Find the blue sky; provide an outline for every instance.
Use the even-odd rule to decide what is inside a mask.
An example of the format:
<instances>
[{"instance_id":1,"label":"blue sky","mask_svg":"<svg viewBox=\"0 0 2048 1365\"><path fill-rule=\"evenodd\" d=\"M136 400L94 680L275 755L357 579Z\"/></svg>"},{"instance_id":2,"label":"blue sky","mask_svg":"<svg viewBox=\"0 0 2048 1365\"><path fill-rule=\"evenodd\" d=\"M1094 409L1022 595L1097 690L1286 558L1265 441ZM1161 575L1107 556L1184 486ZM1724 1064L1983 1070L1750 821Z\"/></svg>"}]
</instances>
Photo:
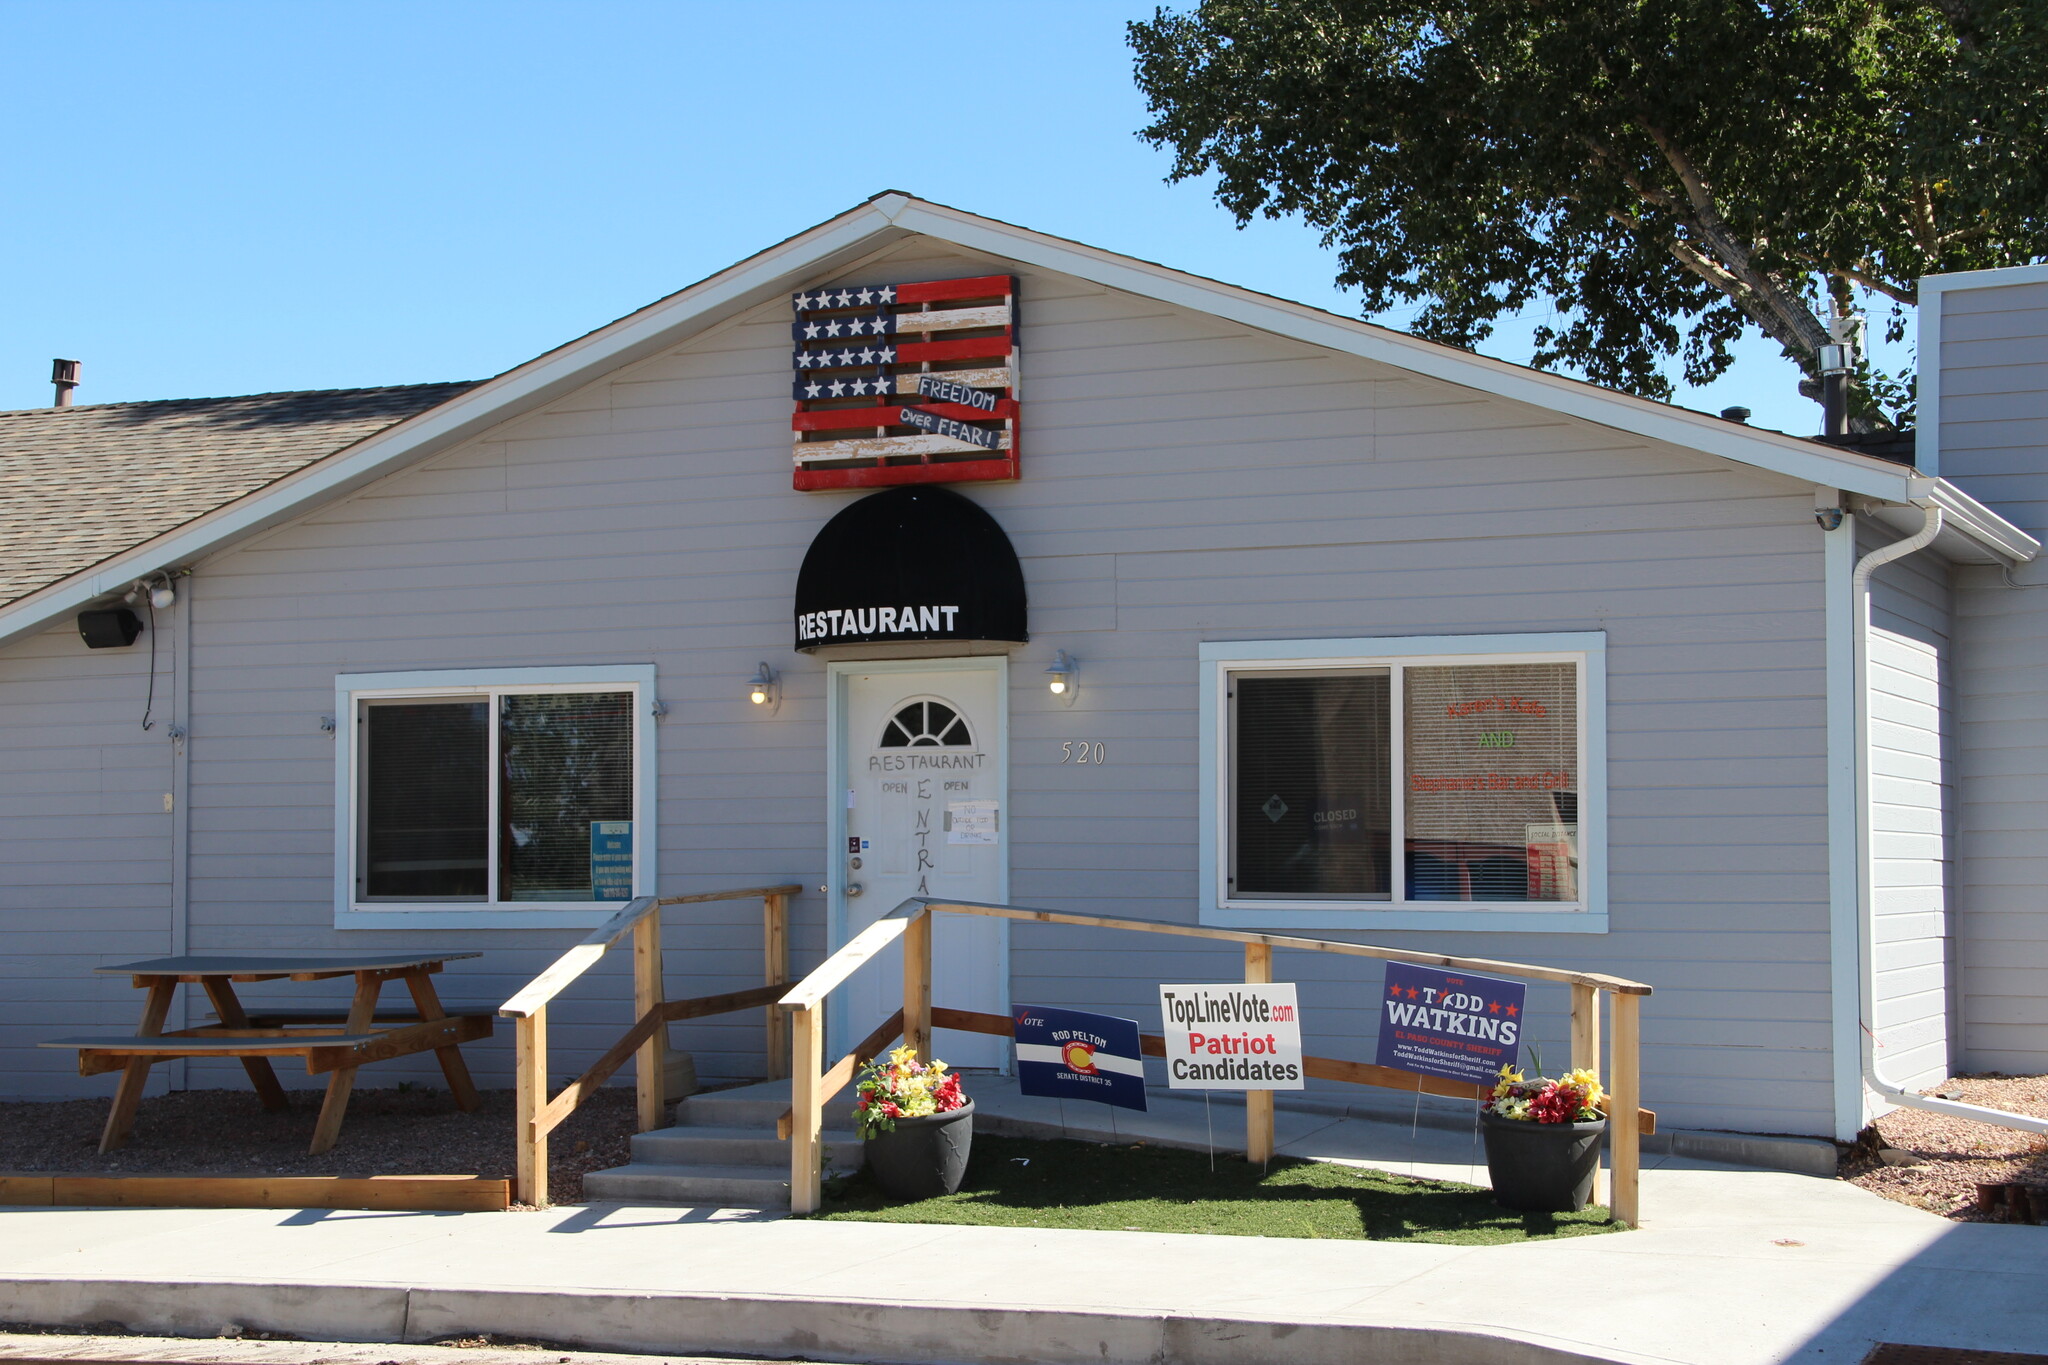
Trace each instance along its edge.
<instances>
[{"instance_id":1,"label":"blue sky","mask_svg":"<svg viewBox=\"0 0 2048 1365\"><path fill-rule=\"evenodd\" d=\"M0 0L7 211L0 215L0 409L46 405L52 356L83 360L82 403L479 378L511 367L890 187L1355 316L1356 305L1333 286L1334 258L1298 223L1257 223L1240 232L1200 184L1165 185L1166 157L1132 136L1147 119L1131 78L1122 25L1152 6L1100 0L973 4L527 2L129 0ZM1707 410L1742 402L1765 424L1810 434L1819 418L1774 346L1752 340L1733 376L1679 400ZM1527 327L1511 328L1486 350L1526 362Z\"/></svg>"}]
</instances>

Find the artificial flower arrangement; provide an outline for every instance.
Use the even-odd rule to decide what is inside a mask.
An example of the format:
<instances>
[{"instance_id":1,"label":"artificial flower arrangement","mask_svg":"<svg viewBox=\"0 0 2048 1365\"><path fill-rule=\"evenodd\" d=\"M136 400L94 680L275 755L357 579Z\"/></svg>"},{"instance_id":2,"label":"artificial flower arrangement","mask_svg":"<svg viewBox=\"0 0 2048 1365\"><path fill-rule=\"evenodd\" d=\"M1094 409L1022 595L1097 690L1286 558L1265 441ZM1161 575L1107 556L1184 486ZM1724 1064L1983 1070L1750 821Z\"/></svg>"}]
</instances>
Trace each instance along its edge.
<instances>
[{"instance_id":1,"label":"artificial flower arrangement","mask_svg":"<svg viewBox=\"0 0 2048 1365\"><path fill-rule=\"evenodd\" d=\"M1591 1069L1570 1070L1558 1078L1526 1078L1520 1070L1505 1064L1499 1071L1499 1080L1482 1109L1503 1119L1548 1124L1590 1122L1603 1119L1605 1092Z\"/></svg>"},{"instance_id":2,"label":"artificial flower arrangement","mask_svg":"<svg viewBox=\"0 0 2048 1365\"><path fill-rule=\"evenodd\" d=\"M961 1088L959 1076L936 1058L928 1064L918 1062L916 1050L902 1045L883 1057L869 1061L859 1073L855 1114L856 1129L863 1140L894 1129L896 1119L949 1112L964 1107L968 1101Z\"/></svg>"}]
</instances>

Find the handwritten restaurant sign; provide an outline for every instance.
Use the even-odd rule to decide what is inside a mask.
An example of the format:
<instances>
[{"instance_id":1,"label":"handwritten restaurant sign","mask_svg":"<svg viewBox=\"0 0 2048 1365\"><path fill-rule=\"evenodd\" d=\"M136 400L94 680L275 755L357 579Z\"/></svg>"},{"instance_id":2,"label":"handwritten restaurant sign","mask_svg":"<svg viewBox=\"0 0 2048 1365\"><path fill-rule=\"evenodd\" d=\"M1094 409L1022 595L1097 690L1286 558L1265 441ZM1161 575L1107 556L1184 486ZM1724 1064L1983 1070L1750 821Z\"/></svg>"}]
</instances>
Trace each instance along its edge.
<instances>
[{"instance_id":1,"label":"handwritten restaurant sign","mask_svg":"<svg viewBox=\"0 0 2048 1365\"><path fill-rule=\"evenodd\" d=\"M1523 1027L1525 985L1516 982L1388 962L1381 1000L1377 1061L1379 1065L1452 1080L1486 1083L1494 1080L1500 1067L1516 1061Z\"/></svg>"}]
</instances>

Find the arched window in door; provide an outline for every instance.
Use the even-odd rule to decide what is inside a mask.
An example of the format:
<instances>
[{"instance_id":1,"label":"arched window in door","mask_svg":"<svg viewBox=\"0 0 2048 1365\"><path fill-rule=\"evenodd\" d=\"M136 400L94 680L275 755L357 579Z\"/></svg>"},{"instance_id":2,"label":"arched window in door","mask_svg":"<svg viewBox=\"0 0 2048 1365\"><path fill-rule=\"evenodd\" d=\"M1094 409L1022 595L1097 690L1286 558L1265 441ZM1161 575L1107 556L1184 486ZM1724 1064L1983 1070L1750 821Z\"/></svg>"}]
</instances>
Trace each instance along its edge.
<instances>
[{"instance_id":1,"label":"arched window in door","mask_svg":"<svg viewBox=\"0 0 2048 1365\"><path fill-rule=\"evenodd\" d=\"M973 741L966 719L945 702L933 699L918 699L903 705L886 724L879 744L881 748L933 747L942 748L973 748Z\"/></svg>"}]
</instances>

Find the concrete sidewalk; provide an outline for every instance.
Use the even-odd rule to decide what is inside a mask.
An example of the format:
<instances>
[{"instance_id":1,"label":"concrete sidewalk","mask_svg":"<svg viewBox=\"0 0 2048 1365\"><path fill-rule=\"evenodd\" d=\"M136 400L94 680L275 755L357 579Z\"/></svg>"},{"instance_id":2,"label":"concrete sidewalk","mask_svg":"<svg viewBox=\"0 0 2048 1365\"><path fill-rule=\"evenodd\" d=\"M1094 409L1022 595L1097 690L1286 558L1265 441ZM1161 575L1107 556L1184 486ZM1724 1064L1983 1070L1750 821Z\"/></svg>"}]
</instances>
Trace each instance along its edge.
<instances>
[{"instance_id":1,"label":"concrete sidewalk","mask_svg":"<svg viewBox=\"0 0 2048 1365\"><path fill-rule=\"evenodd\" d=\"M1671 1361L1718 1365L1787 1361L1858 1362L1876 1340L2027 1353L2048 1342L2048 1229L1954 1224L1831 1180L1665 1157L1645 1171L1640 1232L1488 1248L1124 1233L813 1222L751 1211L595 1205L524 1214L28 1209L0 1211L0 1320L79 1324L118 1321L136 1330L211 1335L225 1323L333 1340L415 1342L477 1331L531 1336L598 1349L912 1362L1355 1362L1398 1351L1404 1362ZM1467 1135L1295 1113L1284 1120L1287 1146L1428 1176L1467 1177ZM1234 1146L1239 1113L1216 1106L1218 1146Z\"/></svg>"}]
</instances>

